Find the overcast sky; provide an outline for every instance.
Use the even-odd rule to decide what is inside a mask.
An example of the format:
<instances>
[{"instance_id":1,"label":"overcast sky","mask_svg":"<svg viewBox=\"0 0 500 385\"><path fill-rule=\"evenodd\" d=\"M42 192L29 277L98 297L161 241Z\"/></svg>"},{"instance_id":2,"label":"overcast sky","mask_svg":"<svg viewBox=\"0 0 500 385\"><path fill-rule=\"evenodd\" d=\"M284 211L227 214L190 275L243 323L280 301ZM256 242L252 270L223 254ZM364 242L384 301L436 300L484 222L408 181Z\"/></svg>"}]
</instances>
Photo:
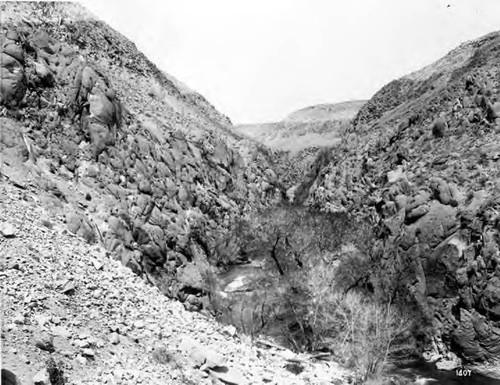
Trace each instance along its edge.
<instances>
[{"instance_id":1,"label":"overcast sky","mask_svg":"<svg viewBox=\"0 0 500 385\"><path fill-rule=\"evenodd\" d=\"M91 11L130 39L159 67L199 92L235 123L264 122L279 120L295 110L314 104L369 98L387 82L433 62L464 41L476 38L500 28L500 0L226 0L81 0Z\"/></svg>"}]
</instances>

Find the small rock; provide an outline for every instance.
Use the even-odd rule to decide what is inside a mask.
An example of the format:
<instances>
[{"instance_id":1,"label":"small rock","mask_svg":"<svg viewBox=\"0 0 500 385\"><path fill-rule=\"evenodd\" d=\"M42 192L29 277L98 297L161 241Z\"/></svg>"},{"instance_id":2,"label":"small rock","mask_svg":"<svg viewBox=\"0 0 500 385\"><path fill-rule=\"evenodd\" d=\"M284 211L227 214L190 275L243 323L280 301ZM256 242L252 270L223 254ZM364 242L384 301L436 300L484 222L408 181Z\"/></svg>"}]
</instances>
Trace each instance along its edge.
<instances>
[{"instance_id":1,"label":"small rock","mask_svg":"<svg viewBox=\"0 0 500 385\"><path fill-rule=\"evenodd\" d=\"M145 326L144 322L141 320L137 320L139 321L135 321L134 324L133 324L136 329L143 329Z\"/></svg>"},{"instance_id":2,"label":"small rock","mask_svg":"<svg viewBox=\"0 0 500 385\"><path fill-rule=\"evenodd\" d=\"M207 347L188 337L185 337L181 343L179 347L180 350L185 352L195 367L200 367L205 364L206 368L211 368L222 367L225 363L225 358L220 354L214 350Z\"/></svg>"},{"instance_id":3,"label":"small rock","mask_svg":"<svg viewBox=\"0 0 500 385\"><path fill-rule=\"evenodd\" d=\"M285 369L286 369L296 375L297 375L303 372L305 368L304 367L304 366L299 363L288 363L285 365Z\"/></svg>"},{"instance_id":4,"label":"small rock","mask_svg":"<svg viewBox=\"0 0 500 385\"><path fill-rule=\"evenodd\" d=\"M90 345L88 341L87 340L83 340L79 339L79 340L74 341L74 343L77 347L82 348L88 348Z\"/></svg>"},{"instance_id":5,"label":"small rock","mask_svg":"<svg viewBox=\"0 0 500 385\"><path fill-rule=\"evenodd\" d=\"M80 355L79 354L76 358L77 361L83 365L86 365L87 364L87 360L84 356Z\"/></svg>"},{"instance_id":6,"label":"small rock","mask_svg":"<svg viewBox=\"0 0 500 385\"><path fill-rule=\"evenodd\" d=\"M224 328L222 332L224 335L230 336L228 337L233 337L237 334L237 330L235 326L231 325L229 325L225 327Z\"/></svg>"},{"instance_id":7,"label":"small rock","mask_svg":"<svg viewBox=\"0 0 500 385\"><path fill-rule=\"evenodd\" d=\"M49 229L52 229L53 227L53 225L50 220L46 219L42 219L41 222L41 224L45 227Z\"/></svg>"},{"instance_id":8,"label":"small rock","mask_svg":"<svg viewBox=\"0 0 500 385\"><path fill-rule=\"evenodd\" d=\"M74 294L75 290L75 285L73 281L71 280L67 280L63 285L61 291L61 293L69 295Z\"/></svg>"},{"instance_id":9,"label":"small rock","mask_svg":"<svg viewBox=\"0 0 500 385\"><path fill-rule=\"evenodd\" d=\"M217 352L209 349L206 349L204 353L205 353L205 365L210 369L224 366L226 362L226 360L224 356Z\"/></svg>"},{"instance_id":10,"label":"small rock","mask_svg":"<svg viewBox=\"0 0 500 385\"><path fill-rule=\"evenodd\" d=\"M89 357L93 357L95 356L95 352L91 349L87 348L85 350L84 348L82 352L83 356Z\"/></svg>"},{"instance_id":11,"label":"small rock","mask_svg":"<svg viewBox=\"0 0 500 385\"><path fill-rule=\"evenodd\" d=\"M51 385L49 374L47 370L45 369L43 369L36 373L36 374L33 378L33 384L36 385Z\"/></svg>"},{"instance_id":12,"label":"small rock","mask_svg":"<svg viewBox=\"0 0 500 385\"><path fill-rule=\"evenodd\" d=\"M24 324L25 320L24 316L20 315L16 315L13 319L13 323L16 324L20 325Z\"/></svg>"},{"instance_id":13,"label":"small rock","mask_svg":"<svg viewBox=\"0 0 500 385\"><path fill-rule=\"evenodd\" d=\"M47 334L48 333L45 333L41 334L35 338L34 345L40 349L49 352L53 352L55 351L53 343L53 337Z\"/></svg>"},{"instance_id":14,"label":"small rock","mask_svg":"<svg viewBox=\"0 0 500 385\"><path fill-rule=\"evenodd\" d=\"M233 385L244 385L249 383L243 374L239 369L231 367L223 367L215 369L210 370L209 374L226 384Z\"/></svg>"},{"instance_id":15,"label":"small rock","mask_svg":"<svg viewBox=\"0 0 500 385\"><path fill-rule=\"evenodd\" d=\"M108 326L111 332L114 332L120 334L124 334L127 328L124 324L112 324Z\"/></svg>"},{"instance_id":16,"label":"small rock","mask_svg":"<svg viewBox=\"0 0 500 385\"><path fill-rule=\"evenodd\" d=\"M97 260L93 258L92 263L96 270L102 270L103 268L103 264Z\"/></svg>"},{"instance_id":17,"label":"small rock","mask_svg":"<svg viewBox=\"0 0 500 385\"><path fill-rule=\"evenodd\" d=\"M432 132L435 137L441 138L443 137L445 133L447 128L447 124L443 117L440 116L432 122L431 128Z\"/></svg>"},{"instance_id":18,"label":"small rock","mask_svg":"<svg viewBox=\"0 0 500 385\"><path fill-rule=\"evenodd\" d=\"M405 174L403 170L402 166L398 166L395 170L389 171L387 174L387 179L390 184L394 183L400 180L405 178Z\"/></svg>"},{"instance_id":19,"label":"small rock","mask_svg":"<svg viewBox=\"0 0 500 385\"><path fill-rule=\"evenodd\" d=\"M120 343L120 339L119 335L115 332L112 332L109 337L109 341L114 345L116 345Z\"/></svg>"},{"instance_id":20,"label":"small rock","mask_svg":"<svg viewBox=\"0 0 500 385\"><path fill-rule=\"evenodd\" d=\"M84 331L84 332L79 333L78 338L82 340L88 339L91 338L91 335L87 332Z\"/></svg>"},{"instance_id":21,"label":"small rock","mask_svg":"<svg viewBox=\"0 0 500 385\"><path fill-rule=\"evenodd\" d=\"M0 222L0 235L1 235L6 238L13 238L17 235L15 235L15 230L14 226L7 222Z\"/></svg>"}]
</instances>

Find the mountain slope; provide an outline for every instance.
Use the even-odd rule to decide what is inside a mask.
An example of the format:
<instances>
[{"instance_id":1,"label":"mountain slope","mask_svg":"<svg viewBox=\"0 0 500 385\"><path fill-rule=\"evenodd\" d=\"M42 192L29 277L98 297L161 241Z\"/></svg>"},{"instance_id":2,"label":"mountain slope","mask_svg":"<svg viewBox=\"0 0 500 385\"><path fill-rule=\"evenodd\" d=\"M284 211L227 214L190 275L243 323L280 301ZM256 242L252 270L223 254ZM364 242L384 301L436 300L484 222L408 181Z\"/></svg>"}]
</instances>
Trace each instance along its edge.
<instances>
[{"instance_id":1,"label":"mountain slope","mask_svg":"<svg viewBox=\"0 0 500 385\"><path fill-rule=\"evenodd\" d=\"M388 84L361 108L341 143L329 153L327 165L319 169L313 182L302 186L311 205L327 211L345 211L367 218L379 231L372 257L377 263L371 272L361 271L375 286L381 274L389 291L393 289L402 305L415 308L424 330L421 336L427 356L445 363L457 355L466 365L500 379L500 344L500 232L499 223L500 195L498 170L500 121L500 68L498 60L500 34L496 32L461 46L434 64Z\"/></svg>"},{"instance_id":2,"label":"mountain slope","mask_svg":"<svg viewBox=\"0 0 500 385\"><path fill-rule=\"evenodd\" d=\"M273 154L234 134L229 120L200 95L161 71L135 48L134 44L76 4L70 3L24 3L9 2L0 4L2 54L0 92L0 172L12 182L22 186L36 185L44 191L39 198L55 212L65 217L69 230L93 243L99 243L112 252L126 265L158 286L164 294L187 301L186 306L199 309L206 305L208 289L205 283L207 275L223 270L229 264L243 262L237 253L229 255L218 247L231 221L258 207L263 207L281 199L282 188L276 175L272 170Z\"/></svg>"},{"instance_id":3,"label":"mountain slope","mask_svg":"<svg viewBox=\"0 0 500 385\"><path fill-rule=\"evenodd\" d=\"M234 131L243 136L251 138L265 145L278 150L289 151L294 154L310 147L327 147L338 143L340 132L347 127L350 120L354 117L365 101L350 101L342 103L317 105L305 108L292 113L280 122L263 124L238 125L234 127Z\"/></svg>"}]
</instances>

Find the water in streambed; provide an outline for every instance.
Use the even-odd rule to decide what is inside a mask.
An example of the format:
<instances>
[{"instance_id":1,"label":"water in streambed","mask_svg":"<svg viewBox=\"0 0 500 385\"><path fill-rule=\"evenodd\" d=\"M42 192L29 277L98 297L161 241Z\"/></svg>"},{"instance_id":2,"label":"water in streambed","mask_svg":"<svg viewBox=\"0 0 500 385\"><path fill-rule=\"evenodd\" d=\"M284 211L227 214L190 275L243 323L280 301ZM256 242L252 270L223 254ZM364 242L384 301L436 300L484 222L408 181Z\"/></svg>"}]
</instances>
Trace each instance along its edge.
<instances>
[{"instance_id":1,"label":"water in streambed","mask_svg":"<svg viewBox=\"0 0 500 385\"><path fill-rule=\"evenodd\" d=\"M264 334L271 337L278 343L285 345L289 343L284 336L282 328L287 324L287 320L279 317L282 312L283 300L282 302L284 288L279 283L279 276L271 261L260 259L254 259L251 263L231 266L228 271L218 275L217 280L218 291L217 295L218 307L221 312L219 321L234 325L245 333L255 335Z\"/></svg>"}]
</instances>

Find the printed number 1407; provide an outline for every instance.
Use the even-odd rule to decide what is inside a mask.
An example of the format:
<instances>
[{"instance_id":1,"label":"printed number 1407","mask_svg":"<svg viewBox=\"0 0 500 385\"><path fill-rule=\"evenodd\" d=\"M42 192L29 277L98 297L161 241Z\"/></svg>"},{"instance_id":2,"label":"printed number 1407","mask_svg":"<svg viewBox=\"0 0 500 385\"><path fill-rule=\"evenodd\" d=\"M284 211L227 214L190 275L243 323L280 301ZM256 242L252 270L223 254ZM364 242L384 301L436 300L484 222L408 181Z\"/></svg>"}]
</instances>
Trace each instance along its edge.
<instances>
[{"instance_id":1,"label":"printed number 1407","mask_svg":"<svg viewBox=\"0 0 500 385\"><path fill-rule=\"evenodd\" d=\"M457 369L456 371L456 375L459 376L463 377L467 376L471 376L472 372L470 369Z\"/></svg>"}]
</instances>

